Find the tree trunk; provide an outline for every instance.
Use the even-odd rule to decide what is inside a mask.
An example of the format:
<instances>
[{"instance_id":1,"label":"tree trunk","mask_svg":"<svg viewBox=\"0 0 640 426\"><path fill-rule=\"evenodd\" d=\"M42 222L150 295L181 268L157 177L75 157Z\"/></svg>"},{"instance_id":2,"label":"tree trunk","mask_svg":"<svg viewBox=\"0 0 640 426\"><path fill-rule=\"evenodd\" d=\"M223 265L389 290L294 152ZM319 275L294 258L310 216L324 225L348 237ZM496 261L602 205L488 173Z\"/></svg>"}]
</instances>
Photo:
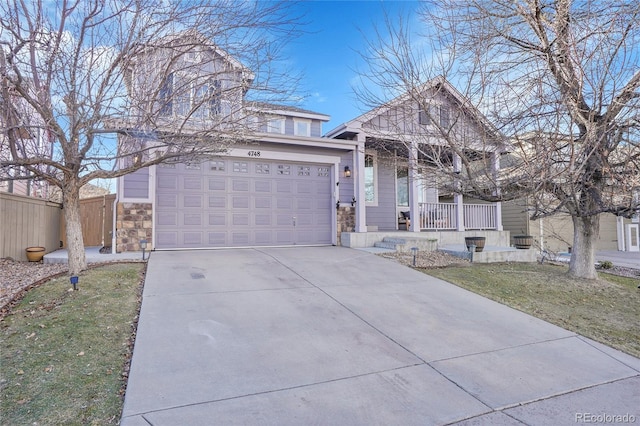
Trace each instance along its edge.
<instances>
[{"instance_id":1,"label":"tree trunk","mask_svg":"<svg viewBox=\"0 0 640 426\"><path fill-rule=\"evenodd\" d=\"M599 215L585 217L573 217L574 232L573 249L569 266L569 275L577 278L596 279L597 275L595 267L595 245L599 232Z\"/></svg>"},{"instance_id":2,"label":"tree trunk","mask_svg":"<svg viewBox=\"0 0 640 426\"><path fill-rule=\"evenodd\" d=\"M68 254L69 273L71 276L78 275L78 273L86 268L86 262L80 214L79 189L76 185L69 185L73 188L63 188L63 208L66 225L66 239Z\"/></svg>"}]
</instances>

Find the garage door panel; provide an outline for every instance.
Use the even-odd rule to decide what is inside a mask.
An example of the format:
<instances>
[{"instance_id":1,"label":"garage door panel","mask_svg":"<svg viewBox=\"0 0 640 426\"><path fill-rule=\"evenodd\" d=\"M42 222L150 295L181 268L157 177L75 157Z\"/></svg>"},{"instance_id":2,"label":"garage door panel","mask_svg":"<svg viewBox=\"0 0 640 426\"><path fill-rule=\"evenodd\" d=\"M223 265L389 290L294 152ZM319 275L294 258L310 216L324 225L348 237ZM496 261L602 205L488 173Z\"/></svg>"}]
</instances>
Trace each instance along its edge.
<instances>
[{"instance_id":1,"label":"garage door panel","mask_svg":"<svg viewBox=\"0 0 640 426\"><path fill-rule=\"evenodd\" d=\"M210 213L208 217L208 222L209 226L215 227L218 226L226 226L226 213Z\"/></svg>"},{"instance_id":2,"label":"garage door panel","mask_svg":"<svg viewBox=\"0 0 640 426\"><path fill-rule=\"evenodd\" d=\"M228 246L227 241L227 233L225 232L209 232L208 235L208 240L209 246L214 247L223 247Z\"/></svg>"},{"instance_id":3,"label":"garage door panel","mask_svg":"<svg viewBox=\"0 0 640 426\"><path fill-rule=\"evenodd\" d=\"M232 216L232 225L235 226L245 226L249 225L249 214L242 214L234 213Z\"/></svg>"},{"instance_id":4,"label":"garage door panel","mask_svg":"<svg viewBox=\"0 0 640 426\"><path fill-rule=\"evenodd\" d=\"M237 246L245 246L249 245L249 233L247 232L232 232L232 245Z\"/></svg>"},{"instance_id":5,"label":"garage door panel","mask_svg":"<svg viewBox=\"0 0 640 426\"><path fill-rule=\"evenodd\" d=\"M255 214L255 225L258 226L271 226L272 223L271 214Z\"/></svg>"},{"instance_id":6,"label":"garage door panel","mask_svg":"<svg viewBox=\"0 0 640 426\"><path fill-rule=\"evenodd\" d=\"M159 247L178 247L178 231L160 231L156 233L156 242Z\"/></svg>"},{"instance_id":7,"label":"garage door panel","mask_svg":"<svg viewBox=\"0 0 640 426\"><path fill-rule=\"evenodd\" d=\"M179 248L283 245L306 244L330 244L332 240L333 197L331 181L331 167L323 165L285 163L280 161L232 159L213 159L198 165L177 164L174 168L157 168L156 248Z\"/></svg>"},{"instance_id":8,"label":"garage door panel","mask_svg":"<svg viewBox=\"0 0 640 426\"><path fill-rule=\"evenodd\" d=\"M232 190L234 191L241 192L245 192L249 191L249 180L247 179L239 179L236 178L232 179Z\"/></svg>"},{"instance_id":9,"label":"garage door panel","mask_svg":"<svg viewBox=\"0 0 640 426\"><path fill-rule=\"evenodd\" d=\"M202 214L200 213L185 213L183 216L183 221L182 225L187 226L197 226L199 227L203 225Z\"/></svg>"},{"instance_id":10,"label":"garage door panel","mask_svg":"<svg viewBox=\"0 0 640 426\"><path fill-rule=\"evenodd\" d=\"M269 197L263 197L259 196L261 197L255 197L254 202L254 207L257 209L271 209L272 203L272 199Z\"/></svg>"},{"instance_id":11,"label":"garage door panel","mask_svg":"<svg viewBox=\"0 0 640 426\"><path fill-rule=\"evenodd\" d=\"M201 247L203 242L203 232L186 231L182 233L183 237L183 245L186 247Z\"/></svg>"},{"instance_id":12,"label":"garage door panel","mask_svg":"<svg viewBox=\"0 0 640 426\"><path fill-rule=\"evenodd\" d=\"M289 211L293 209L293 199L286 197L288 198L281 197L277 197L276 200L276 209L281 210L289 210Z\"/></svg>"},{"instance_id":13,"label":"garage door panel","mask_svg":"<svg viewBox=\"0 0 640 426\"><path fill-rule=\"evenodd\" d=\"M208 199L209 199L208 206L211 208L218 208L222 209L226 208L227 203L226 202L226 196L209 196Z\"/></svg>"},{"instance_id":14,"label":"garage door panel","mask_svg":"<svg viewBox=\"0 0 640 426\"><path fill-rule=\"evenodd\" d=\"M224 177L217 177L215 178L209 178L208 181L209 184L208 187L210 191L226 191L226 178Z\"/></svg>"},{"instance_id":15,"label":"garage door panel","mask_svg":"<svg viewBox=\"0 0 640 426\"><path fill-rule=\"evenodd\" d=\"M188 208L202 208L203 205L202 200L203 196L201 195L187 195L183 194L182 196L182 200L181 207Z\"/></svg>"},{"instance_id":16,"label":"garage door panel","mask_svg":"<svg viewBox=\"0 0 640 426\"><path fill-rule=\"evenodd\" d=\"M245 209L249 208L249 196L234 196L232 200L232 207L235 209Z\"/></svg>"},{"instance_id":17,"label":"garage door panel","mask_svg":"<svg viewBox=\"0 0 640 426\"><path fill-rule=\"evenodd\" d=\"M178 211L170 212L172 211L165 211L157 213L157 226L178 226Z\"/></svg>"},{"instance_id":18,"label":"garage door panel","mask_svg":"<svg viewBox=\"0 0 640 426\"><path fill-rule=\"evenodd\" d=\"M170 208L177 208L178 206L178 198L177 194L163 194L163 196L158 198L158 207L165 208L163 207Z\"/></svg>"},{"instance_id":19,"label":"garage door panel","mask_svg":"<svg viewBox=\"0 0 640 426\"><path fill-rule=\"evenodd\" d=\"M314 200L310 198L297 198L296 201L296 208L299 210L312 210L315 204Z\"/></svg>"},{"instance_id":20,"label":"garage door panel","mask_svg":"<svg viewBox=\"0 0 640 426\"><path fill-rule=\"evenodd\" d=\"M270 244L273 240L272 232L270 231L255 231L255 244L258 245L265 245Z\"/></svg>"},{"instance_id":21,"label":"garage door panel","mask_svg":"<svg viewBox=\"0 0 640 426\"><path fill-rule=\"evenodd\" d=\"M272 183L271 181L267 181L259 180L255 179L257 180L254 180L254 184L255 192L264 193L271 193L272 189Z\"/></svg>"},{"instance_id":22,"label":"garage door panel","mask_svg":"<svg viewBox=\"0 0 640 426\"><path fill-rule=\"evenodd\" d=\"M287 180L278 180L276 183L276 192L279 193L284 193L288 194L292 193L293 187L293 183Z\"/></svg>"},{"instance_id":23,"label":"garage door panel","mask_svg":"<svg viewBox=\"0 0 640 426\"><path fill-rule=\"evenodd\" d=\"M185 177L183 181L183 190L189 190L202 191L202 179L199 175L198 177Z\"/></svg>"}]
</instances>

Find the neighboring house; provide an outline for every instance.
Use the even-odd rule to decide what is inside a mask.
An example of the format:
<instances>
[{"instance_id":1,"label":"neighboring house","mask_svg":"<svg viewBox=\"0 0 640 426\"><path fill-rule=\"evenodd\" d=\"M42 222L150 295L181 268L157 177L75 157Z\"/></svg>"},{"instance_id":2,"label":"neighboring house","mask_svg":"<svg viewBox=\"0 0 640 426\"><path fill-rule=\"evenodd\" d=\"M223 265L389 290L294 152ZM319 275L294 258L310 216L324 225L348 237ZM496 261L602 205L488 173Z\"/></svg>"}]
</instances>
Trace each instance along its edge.
<instances>
[{"instance_id":1,"label":"neighboring house","mask_svg":"<svg viewBox=\"0 0 640 426\"><path fill-rule=\"evenodd\" d=\"M16 124L5 123L3 116L0 115L0 128L2 132L0 136L0 160L12 161L13 157L9 143L8 133L12 132L16 139L15 147L19 159L39 157L52 158L53 142L51 134L38 114L21 98L17 96L10 96L10 99L3 99L0 93L0 102L5 102L11 106L6 113L14 117ZM32 173L24 167L9 166L0 168L0 191L41 198L49 198L49 185L46 181L34 177ZM45 166L34 166L42 172L46 172Z\"/></svg>"},{"instance_id":2,"label":"neighboring house","mask_svg":"<svg viewBox=\"0 0 640 426\"><path fill-rule=\"evenodd\" d=\"M168 163L142 169L117 179L116 218L114 244L118 252L140 249L140 240L147 240L147 249L162 249L336 244L338 237L338 213L335 207L339 199L353 198L352 179L344 176L344 164L352 165L358 141L322 139L322 124L330 119L327 115L292 107L246 101L245 97L254 76L239 63L213 46L204 45L199 54L220 70L218 78L203 83L184 96L170 97L182 85L180 72L169 74L159 89L162 112L168 123L188 109L188 103L197 102L199 93L210 90L220 94L202 105L202 111L194 114L189 124L195 128L248 123L252 131L247 132L245 141L237 141L224 152L198 161ZM153 78L147 78L138 70L130 70L129 89L132 96L158 88L148 87ZM120 145L137 142L134 137L119 136Z\"/></svg>"},{"instance_id":3,"label":"neighboring house","mask_svg":"<svg viewBox=\"0 0 640 426\"><path fill-rule=\"evenodd\" d=\"M357 140L359 147L353 168L364 172L355 176L357 210L355 223L357 232L390 231L408 229L414 232L429 231L502 230L500 204L477 201L452 191L452 181L461 170L461 158L448 148L452 142L459 145L468 155L491 159L491 166L497 173L500 154L503 150L497 133L478 111L470 107L461 94L443 78L436 78L423 85L417 95L405 94L330 131L326 136L335 140ZM447 144L439 134L443 130L454 136ZM449 168L446 174L441 173L445 166ZM443 179L449 180L445 186Z\"/></svg>"},{"instance_id":4,"label":"neighboring house","mask_svg":"<svg viewBox=\"0 0 640 426\"><path fill-rule=\"evenodd\" d=\"M503 203L502 210L503 219L502 220L504 229L510 231L512 237L516 235L530 235L534 237L534 245L537 249L553 252L568 252L573 244L573 225L571 217L567 214L560 213L556 215L535 220L530 220L530 212L534 209L529 199L520 199ZM638 225L639 221L637 216L631 220L610 214L602 214L600 218L600 225L599 236L596 242L596 250L607 250L638 251L639 244Z\"/></svg>"},{"instance_id":5,"label":"neighboring house","mask_svg":"<svg viewBox=\"0 0 640 426\"><path fill-rule=\"evenodd\" d=\"M534 237L534 246L541 251L546 250L552 252L569 252L573 244L574 231L571 216L564 212L559 212L534 220L530 216L535 212L553 211L553 198L537 197L547 202L537 206L534 197L530 196L504 203L502 209L502 220L504 229L510 231L512 237L518 235L530 235ZM628 219L608 213L600 214L599 234L596 243L596 250L640 251L640 215L636 214L632 219ZM534 134L522 134L517 141L513 141L512 145L515 149L503 156L501 163L506 167L514 166L525 160L531 162L535 155L535 143L531 142L538 137ZM560 143L561 149L550 150L557 153L558 157L555 163L561 166L570 155L565 143ZM545 148L551 147L554 141L564 141L568 136L549 135L550 143ZM629 193L622 191L625 195Z\"/></svg>"}]
</instances>

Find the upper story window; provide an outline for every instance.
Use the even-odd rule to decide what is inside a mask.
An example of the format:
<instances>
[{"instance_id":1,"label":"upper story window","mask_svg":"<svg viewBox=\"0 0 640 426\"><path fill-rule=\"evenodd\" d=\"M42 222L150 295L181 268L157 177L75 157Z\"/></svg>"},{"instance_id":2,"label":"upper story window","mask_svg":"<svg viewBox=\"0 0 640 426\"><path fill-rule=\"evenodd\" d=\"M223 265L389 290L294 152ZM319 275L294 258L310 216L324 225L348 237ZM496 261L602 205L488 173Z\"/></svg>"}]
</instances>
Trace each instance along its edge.
<instances>
[{"instance_id":1,"label":"upper story window","mask_svg":"<svg viewBox=\"0 0 640 426\"><path fill-rule=\"evenodd\" d=\"M294 134L298 136L304 136L309 137L311 132L311 124L310 120L294 119Z\"/></svg>"},{"instance_id":2,"label":"upper story window","mask_svg":"<svg viewBox=\"0 0 640 426\"><path fill-rule=\"evenodd\" d=\"M160 110L160 115L165 116L172 115L173 111L173 96L174 74L170 72L167 76L159 92Z\"/></svg>"},{"instance_id":3,"label":"upper story window","mask_svg":"<svg viewBox=\"0 0 640 426\"><path fill-rule=\"evenodd\" d=\"M280 117L276 117L268 119L267 124L267 132L270 133L275 133L284 134L285 130L285 122L284 118Z\"/></svg>"},{"instance_id":4,"label":"upper story window","mask_svg":"<svg viewBox=\"0 0 640 426\"><path fill-rule=\"evenodd\" d=\"M166 78L164 83L159 92L160 112L161 116L190 116L196 118L209 118L222 113L222 83L218 80L209 80L200 84L196 81L187 81L183 83L180 80L180 75L171 72Z\"/></svg>"},{"instance_id":5,"label":"upper story window","mask_svg":"<svg viewBox=\"0 0 640 426\"><path fill-rule=\"evenodd\" d=\"M450 125L450 111L448 106L442 105L436 105L432 104L427 106L429 111L427 112L422 105L420 105L418 119L420 125L430 125L436 123L443 128L448 128Z\"/></svg>"}]
</instances>

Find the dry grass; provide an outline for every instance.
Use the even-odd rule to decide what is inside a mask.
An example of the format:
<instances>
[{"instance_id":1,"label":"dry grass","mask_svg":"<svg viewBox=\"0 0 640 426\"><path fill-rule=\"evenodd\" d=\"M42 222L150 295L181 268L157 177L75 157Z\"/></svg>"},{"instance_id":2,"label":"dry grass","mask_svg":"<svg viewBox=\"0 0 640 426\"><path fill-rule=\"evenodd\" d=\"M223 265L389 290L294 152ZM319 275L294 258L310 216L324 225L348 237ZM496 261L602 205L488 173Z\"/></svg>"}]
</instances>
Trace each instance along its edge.
<instances>
[{"instance_id":1,"label":"dry grass","mask_svg":"<svg viewBox=\"0 0 640 426\"><path fill-rule=\"evenodd\" d=\"M119 421L122 404L122 391L127 379L124 370L130 355L130 341L139 306L140 293L144 264L113 264L86 271L80 276L79 291L71 291L68 277L57 278L27 292L23 298L0 323L0 339L2 365L0 381L2 424L94 425L115 424Z\"/></svg>"},{"instance_id":2,"label":"dry grass","mask_svg":"<svg viewBox=\"0 0 640 426\"><path fill-rule=\"evenodd\" d=\"M640 358L640 292L638 279L622 277L602 273L597 281L572 279L567 275L567 266L512 263L513 264L474 264L470 266L423 270L427 274L437 277L479 294L557 325Z\"/></svg>"}]
</instances>

